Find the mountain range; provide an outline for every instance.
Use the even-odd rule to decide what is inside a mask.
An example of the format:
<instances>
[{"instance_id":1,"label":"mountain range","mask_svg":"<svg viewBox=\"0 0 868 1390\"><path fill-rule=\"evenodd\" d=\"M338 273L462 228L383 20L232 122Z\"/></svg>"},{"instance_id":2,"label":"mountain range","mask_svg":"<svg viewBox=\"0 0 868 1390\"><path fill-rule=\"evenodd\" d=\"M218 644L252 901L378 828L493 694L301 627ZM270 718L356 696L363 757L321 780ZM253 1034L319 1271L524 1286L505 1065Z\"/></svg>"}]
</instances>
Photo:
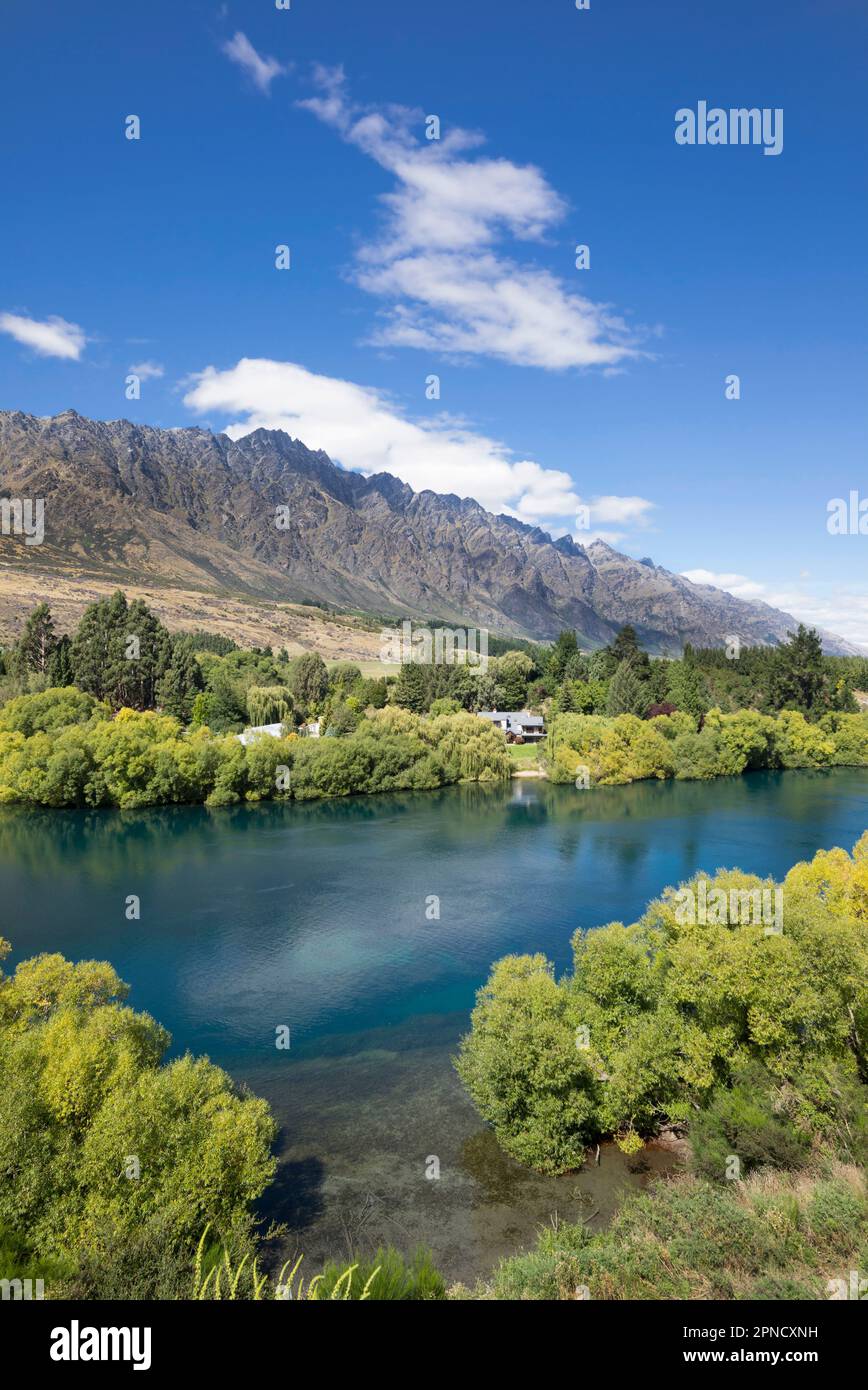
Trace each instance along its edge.
<instances>
[{"instance_id":1,"label":"mountain range","mask_svg":"<svg viewBox=\"0 0 868 1390\"><path fill-rule=\"evenodd\" d=\"M201 428L160 429L123 420L101 422L69 410L48 419L14 411L0 412L0 497L45 500L43 543L25 546L22 535L0 534L0 564L45 575L48 599L52 583L82 577L124 585L146 583L255 601L320 602L398 622L407 618L485 627L500 635L549 640L565 627L574 628L585 648L603 645L628 621L650 652L677 655L685 642L703 646L721 645L735 635L745 644L778 644L797 626L794 618L761 602L746 601L617 551L599 540L584 547L566 535L554 541L548 533L508 516L492 514L470 498L414 490L387 472L367 477L348 471L281 431L256 430L236 440ZM825 649L834 653L862 653L843 639L824 632Z\"/></svg>"}]
</instances>

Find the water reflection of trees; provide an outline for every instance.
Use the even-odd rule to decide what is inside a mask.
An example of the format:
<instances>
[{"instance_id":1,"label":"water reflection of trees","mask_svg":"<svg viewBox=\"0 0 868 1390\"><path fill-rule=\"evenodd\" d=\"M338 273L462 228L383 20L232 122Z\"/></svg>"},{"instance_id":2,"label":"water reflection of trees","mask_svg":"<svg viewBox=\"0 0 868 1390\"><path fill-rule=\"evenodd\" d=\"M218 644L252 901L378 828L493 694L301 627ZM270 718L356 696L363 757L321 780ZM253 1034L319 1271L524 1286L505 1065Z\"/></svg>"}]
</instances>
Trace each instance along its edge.
<instances>
[{"instance_id":1,"label":"water reflection of trees","mask_svg":"<svg viewBox=\"0 0 868 1390\"><path fill-rule=\"evenodd\" d=\"M448 852L471 841L481 850L505 833L519 835L545 822L558 826L558 857L572 858L587 840L587 830L594 825L673 820L690 823L690 842L696 847L703 835L703 823L723 817L810 819L817 842L822 841L824 822L840 813L840 796L850 789L861 798L865 793L866 774L854 770L802 771L760 772L706 782L647 782L582 790L539 780L490 784L471 783L428 791L388 793L295 803L269 802L232 807L170 806L133 810L60 810L14 806L0 808L0 862L39 876L66 871L86 854L89 877L94 881L115 881L119 873L156 872L209 864L227 836L240 849L239 837L263 837L298 827L331 829L392 821L417 821L431 840L431 850ZM646 836L608 838L601 848L623 873L634 871L649 846ZM829 796L818 795L818 783L828 783Z\"/></svg>"},{"instance_id":2,"label":"water reflection of trees","mask_svg":"<svg viewBox=\"0 0 868 1390\"><path fill-rule=\"evenodd\" d=\"M180 864L204 864L214 856L214 832L252 830L254 806L213 810L202 807L166 807L129 811L105 810L53 810L41 808L8 807L0 810L0 862L14 866L18 871L40 877L68 872L86 857L88 878L98 882L114 882L120 873L131 875L142 869L151 874L156 868L172 869Z\"/></svg>"}]
</instances>

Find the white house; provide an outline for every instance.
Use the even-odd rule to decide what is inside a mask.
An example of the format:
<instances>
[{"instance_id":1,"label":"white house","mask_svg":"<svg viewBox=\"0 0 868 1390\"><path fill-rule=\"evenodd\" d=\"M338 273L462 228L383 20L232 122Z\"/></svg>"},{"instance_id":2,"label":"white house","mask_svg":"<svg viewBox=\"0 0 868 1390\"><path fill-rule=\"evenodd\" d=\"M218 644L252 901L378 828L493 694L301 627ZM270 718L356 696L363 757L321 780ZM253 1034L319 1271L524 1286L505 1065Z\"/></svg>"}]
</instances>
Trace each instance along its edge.
<instances>
[{"instance_id":1,"label":"white house","mask_svg":"<svg viewBox=\"0 0 868 1390\"><path fill-rule=\"evenodd\" d=\"M508 742L533 742L542 739L545 735L544 721L542 716L532 714L526 710L509 712L493 710L493 711L479 711L479 717L488 720L505 733Z\"/></svg>"},{"instance_id":2,"label":"white house","mask_svg":"<svg viewBox=\"0 0 868 1390\"><path fill-rule=\"evenodd\" d=\"M245 746L253 742L258 735L265 735L275 738L285 737L287 733L295 732L290 725L277 723L258 726L251 726L236 736ZM321 731L321 722L317 720L301 725L297 731L300 736L320 737Z\"/></svg>"},{"instance_id":3,"label":"white house","mask_svg":"<svg viewBox=\"0 0 868 1390\"><path fill-rule=\"evenodd\" d=\"M283 737L284 725L279 723L256 726L247 727L241 734L235 735L245 746L253 742L256 737L263 734L275 738L279 738Z\"/></svg>"}]
</instances>

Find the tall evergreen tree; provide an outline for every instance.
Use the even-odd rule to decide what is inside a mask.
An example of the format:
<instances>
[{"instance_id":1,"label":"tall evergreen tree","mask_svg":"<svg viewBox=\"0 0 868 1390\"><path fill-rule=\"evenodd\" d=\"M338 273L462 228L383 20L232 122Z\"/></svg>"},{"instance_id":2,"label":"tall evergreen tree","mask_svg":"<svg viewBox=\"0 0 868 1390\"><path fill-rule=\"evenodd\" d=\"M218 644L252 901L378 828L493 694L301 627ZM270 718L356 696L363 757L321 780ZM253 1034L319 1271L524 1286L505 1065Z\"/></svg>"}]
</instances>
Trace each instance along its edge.
<instances>
[{"instance_id":1,"label":"tall evergreen tree","mask_svg":"<svg viewBox=\"0 0 868 1390\"><path fill-rule=\"evenodd\" d=\"M628 658L621 661L611 680L608 693L606 709L607 716L615 716L626 713L643 716L650 704L648 685L641 678L634 662Z\"/></svg>"},{"instance_id":2,"label":"tall evergreen tree","mask_svg":"<svg viewBox=\"0 0 868 1390\"><path fill-rule=\"evenodd\" d=\"M64 687L72 685L74 681L71 652L72 652L72 643L70 638L65 634L58 639L51 656L48 670L50 685L54 687Z\"/></svg>"},{"instance_id":3,"label":"tall evergreen tree","mask_svg":"<svg viewBox=\"0 0 868 1390\"><path fill-rule=\"evenodd\" d=\"M821 640L817 631L800 623L795 634L788 634L791 640L774 651L767 695L767 705L771 710L796 709L810 719L818 719L830 706L830 683L824 664Z\"/></svg>"},{"instance_id":4,"label":"tall evergreen tree","mask_svg":"<svg viewBox=\"0 0 868 1390\"><path fill-rule=\"evenodd\" d=\"M534 668L533 660L521 651L508 652L496 660L494 673L499 694L498 707L507 710L519 710L524 707L527 697L528 679Z\"/></svg>"},{"instance_id":5,"label":"tall evergreen tree","mask_svg":"<svg viewBox=\"0 0 868 1390\"><path fill-rule=\"evenodd\" d=\"M171 660L172 644L169 634L140 598L129 605L123 592L118 591L110 597L90 605L83 615L73 640L71 657L75 685L118 707L152 708L156 701L157 687Z\"/></svg>"},{"instance_id":6,"label":"tall evergreen tree","mask_svg":"<svg viewBox=\"0 0 868 1390\"><path fill-rule=\"evenodd\" d=\"M326 698L328 691L328 671L321 656L315 652L307 652L293 661L290 672L289 685L296 703L309 713L314 712Z\"/></svg>"},{"instance_id":7,"label":"tall evergreen tree","mask_svg":"<svg viewBox=\"0 0 868 1390\"><path fill-rule=\"evenodd\" d=\"M206 721L213 730L224 731L244 726L248 721L246 687L244 674L231 669L225 660L220 660L208 673L206 684L207 699L204 703L195 696L193 710L207 708Z\"/></svg>"},{"instance_id":8,"label":"tall evergreen tree","mask_svg":"<svg viewBox=\"0 0 868 1390\"><path fill-rule=\"evenodd\" d=\"M578 651L567 659L564 670L564 679L571 681L582 680L586 680L588 676L588 658L582 653Z\"/></svg>"},{"instance_id":9,"label":"tall evergreen tree","mask_svg":"<svg viewBox=\"0 0 868 1390\"><path fill-rule=\"evenodd\" d=\"M173 646L170 634L140 598L128 605L126 627L123 634L124 646L125 678L118 693L118 703L142 709L154 707L157 702L157 689L171 662Z\"/></svg>"},{"instance_id":10,"label":"tall evergreen tree","mask_svg":"<svg viewBox=\"0 0 868 1390\"><path fill-rule=\"evenodd\" d=\"M157 687L157 700L163 710L186 724L190 722L195 695L204 687L200 667L189 642L176 640L169 664Z\"/></svg>"},{"instance_id":11,"label":"tall evergreen tree","mask_svg":"<svg viewBox=\"0 0 868 1390\"><path fill-rule=\"evenodd\" d=\"M561 630L551 651L546 668L546 674L553 684L558 684L563 680L568 662L578 653L578 645L575 630L571 629Z\"/></svg>"},{"instance_id":12,"label":"tall evergreen tree","mask_svg":"<svg viewBox=\"0 0 868 1390\"><path fill-rule=\"evenodd\" d=\"M663 658L655 658L650 660L649 689L654 701L665 701L668 692L669 670L671 662Z\"/></svg>"},{"instance_id":13,"label":"tall evergreen tree","mask_svg":"<svg viewBox=\"0 0 868 1390\"><path fill-rule=\"evenodd\" d=\"M575 696L574 683L569 680L564 680L557 692L555 699L555 713L567 713L580 712Z\"/></svg>"},{"instance_id":14,"label":"tall evergreen tree","mask_svg":"<svg viewBox=\"0 0 868 1390\"><path fill-rule=\"evenodd\" d=\"M418 664L410 662L402 665L394 688L394 698L396 704L415 713L422 713L426 707L426 685L424 675L421 668Z\"/></svg>"},{"instance_id":15,"label":"tall evergreen tree","mask_svg":"<svg viewBox=\"0 0 868 1390\"><path fill-rule=\"evenodd\" d=\"M650 675L650 661L648 655L639 645L635 629L631 624L626 624L619 630L608 649L613 665L612 674L623 661L629 661L636 669L641 679L647 679Z\"/></svg>"},{"instance_id":16,"label":"tall evergreen tree","mask_svg":"<svg viewBox=\"0 0 868 1390\"><path fill-rule=\"evenodd\" d=\"M707 684L701 671L696 664L685 656L684 660L669 662L667 692L668 700L678 709L687 712L698 721L707 711L709 707Z\"/></svg>"},{"instance_id":17,"label":"tall evergreen tree","mask_svg":"<svg viewBox=\"0 0 868 1390\"><path fill-rule=\"evenodd\" d=\"M123 653L121 638L127 611L127 602L124 594L118 591L109 598L95 602L85 610L73 638L71 657L75 685L100 699L109 698L109 693L121 682Z\"/></svg>"},{"instance_id":18,"label":"tall evergreen tree","mask_svg":"<svg viewBox=\"0 0 868 1390\"><path fill-rule=\"evenodd\" d=\"M606 681L610 680L617 665L614 661L608 648L602 648L592 653L588 660L588 680Z\"/></svg>"},{"instance_id":19,"label":"tall evergreen tree","mask_svg":"<svg viewBox=\"0 0 868 1390\"><path fill-rule=\"evenodd\" d=\"M15 664L20 674L32 672L46 674L49 668L51 657L57 643L57 639L49 605L42 601L27 618L21 637L16 645Z\"/></svg>"}]
</instances>

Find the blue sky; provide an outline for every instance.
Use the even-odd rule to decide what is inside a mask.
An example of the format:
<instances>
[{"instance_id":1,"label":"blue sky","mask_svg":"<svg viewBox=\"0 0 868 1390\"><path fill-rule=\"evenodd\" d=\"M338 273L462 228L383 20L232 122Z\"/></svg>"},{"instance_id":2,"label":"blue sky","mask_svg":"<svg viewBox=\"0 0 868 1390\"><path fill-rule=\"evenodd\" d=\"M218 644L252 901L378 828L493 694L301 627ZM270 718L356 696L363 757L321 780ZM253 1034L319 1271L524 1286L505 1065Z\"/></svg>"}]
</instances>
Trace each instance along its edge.
<instances>
[{"instance_id":1,"label":"blue sky","mask_svg":"<svg viewBox=\"0 0 868 1390\"><path fill-rule=\"evenodd\" d=\"M461 493L562 533L588 504L592 529L622 550L768 601L868 645L868 537L827 534L827 501L868 487L866 471L866 8L855 0L735 0L725 5L596 0L583 12L570 0L439 0L434 7L390 0L293 0L287 12L269 3L9 3L0 18L6 72L0 96L0 406L47 415L71 406L89 416L240 430L278 424L351 467L397 472L414 486ZM784 147L776 157L757 146L679 146L674 139L676 110L716 105L783 109ZM127 373L143 364L140 400L125 399ZM275 269L275 246L290 246L291 269ZM575 245L590 246L590 269L575 269ZM738 374L742 398L726 400L724 379ZM140 116L141 139L125 139L125 118ZM440 117L440 141L425 139L428 115ZM440 377L440 400L426 398L428 376Z\"/></svg>"}]
</instances>

